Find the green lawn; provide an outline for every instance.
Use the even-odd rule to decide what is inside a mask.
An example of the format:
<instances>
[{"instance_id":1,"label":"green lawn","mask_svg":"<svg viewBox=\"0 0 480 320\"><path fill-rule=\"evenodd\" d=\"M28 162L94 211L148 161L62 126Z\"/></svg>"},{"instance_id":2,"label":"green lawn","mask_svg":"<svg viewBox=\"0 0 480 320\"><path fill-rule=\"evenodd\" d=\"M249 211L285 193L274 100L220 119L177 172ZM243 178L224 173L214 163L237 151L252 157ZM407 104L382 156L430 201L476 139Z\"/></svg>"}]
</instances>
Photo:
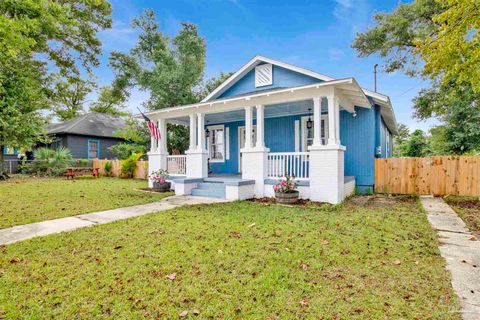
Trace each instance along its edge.
<instances>
[{"instance_id":1,"label":"green lawn","mask_svg":"<svg viewBox=\"0 0 480 320\"><path fill-rule=\"evenodd\" d=\"M462 219L466 224L469 229L474 233L478 235L480 234L480 198L476 197L449 196L444 198L447 202L455 211Z\"/></svg>"},{"instance_id":2,"label":"green lawn","mask_svg":"<svg viewBox=\"0 0 480 320\"><path fill-rule=\"evenodd\" d=\"M143 180L108 178L95 179L87 177L70 180L63 178L34 178L18 176L0 183L0 228L64 217L90 212L140 204L156 201L172 193L158 194L141 192L135 189L147 188L147 182Z\"/></svg>"},{"instance_id":3,"label":"green lawn","mask_svg":"<svg viewBox=\"0 0 480 320\"><path fill-rule=\"evenodd\" d=\"M26 241L6 246L0 252L0 318L57 319L89 318L110 319L176 319L181 315L189 319L459 319L457 303L437 247L436 237L417 201L387 200L378 205L357 205L351 203L336 207L329 206L287 207L244 202L187 207Z\"/></svg>"}]
</instances>

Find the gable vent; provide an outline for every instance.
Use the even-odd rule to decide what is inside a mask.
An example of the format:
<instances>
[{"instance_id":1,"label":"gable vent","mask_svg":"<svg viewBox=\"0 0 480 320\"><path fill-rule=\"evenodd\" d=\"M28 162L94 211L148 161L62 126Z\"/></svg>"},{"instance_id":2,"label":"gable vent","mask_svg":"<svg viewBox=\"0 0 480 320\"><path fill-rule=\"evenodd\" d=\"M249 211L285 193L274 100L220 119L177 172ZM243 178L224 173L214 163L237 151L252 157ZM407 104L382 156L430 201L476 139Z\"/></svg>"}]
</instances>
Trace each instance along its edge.
<instances>
[{"instance_id":1,"label":"gable vent","mask_svg":"<svg viewBox=\"0 0 480 320\"><path fill-rule=\"evenodd\" d=\"M255 69L255 85L256 87L260 87L270 85L272 85L273 81L272 70L272 64L264 64L257 66Z\"/></svg>"}]
</instances>

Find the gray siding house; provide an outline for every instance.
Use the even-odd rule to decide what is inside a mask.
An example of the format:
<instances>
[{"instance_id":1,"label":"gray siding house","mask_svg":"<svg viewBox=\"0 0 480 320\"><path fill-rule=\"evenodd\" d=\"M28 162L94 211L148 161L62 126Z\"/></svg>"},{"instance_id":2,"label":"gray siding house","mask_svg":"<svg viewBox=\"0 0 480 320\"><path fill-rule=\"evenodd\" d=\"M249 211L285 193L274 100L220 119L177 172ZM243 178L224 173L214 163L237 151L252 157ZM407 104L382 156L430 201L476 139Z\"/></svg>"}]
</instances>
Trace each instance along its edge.
<instances>
[{"instance_id":1,"label":"gray siding house","mask_svg":"<svg viewBox=\"0 0 480 320\"><path fill-rule=\"evenodd\" d=\"M47 132L54 140L46 146L53 149L56 149L62 146L68 148L71 152L73 157L77 159L112 159L116 156L108 149L115 145L124 141L124 140L115 136L117 130L122 129L126 126L124 120L119 117L106 114L96 113L88 113L77 118L64 122L51 125L47 127Z\"/></svg>"}]
</instances>

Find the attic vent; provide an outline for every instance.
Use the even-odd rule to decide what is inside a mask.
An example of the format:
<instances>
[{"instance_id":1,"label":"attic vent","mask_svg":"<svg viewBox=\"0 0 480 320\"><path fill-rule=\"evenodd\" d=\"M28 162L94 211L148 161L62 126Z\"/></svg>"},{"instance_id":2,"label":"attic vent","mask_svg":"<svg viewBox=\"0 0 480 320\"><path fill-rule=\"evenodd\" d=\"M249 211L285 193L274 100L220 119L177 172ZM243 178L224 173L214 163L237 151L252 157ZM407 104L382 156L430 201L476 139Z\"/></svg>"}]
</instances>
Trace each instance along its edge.
<instances>
[{"instance_id":1,"label":"attic vent","mask_svg":"<svg viewBox=\"0 0 480 320\"><path fill-rule=\"evenodd\" d=\"M272 85L273 81L272 70L272 64L264 64L257 66L255 69L255 85L256 87L260 87L270 85Z\"/></svg>"}]
</instances>

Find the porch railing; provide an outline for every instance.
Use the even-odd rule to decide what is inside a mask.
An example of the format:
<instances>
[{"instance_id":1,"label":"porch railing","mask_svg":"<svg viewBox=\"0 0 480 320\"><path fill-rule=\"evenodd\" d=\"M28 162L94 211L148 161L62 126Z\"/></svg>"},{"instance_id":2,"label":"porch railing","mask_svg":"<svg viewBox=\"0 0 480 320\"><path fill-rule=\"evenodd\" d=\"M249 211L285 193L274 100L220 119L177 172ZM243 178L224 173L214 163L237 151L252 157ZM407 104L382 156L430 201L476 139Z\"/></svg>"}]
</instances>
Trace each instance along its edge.
<instances>
[{"instance_id":1,"label":"porch railing","mask_svg":"<svg viewBox=\"0 0 480 320\"><path fill-rule=\"evenodd\" d=\"M167 156L167 170L169 174L173 174L184 175L186 174L186 155L171 155Z\"/></svg>"},{"instance_id":2,"label":"porch railing","mask_svg":"<svg viewBox=\"0 0 480 320\"><path fill-rule=\"evenodd\" d=\"M309 152L277 152L273 153L268 153L268 178L282 178L286 176L286 175L293 176L298 180L307 179L309 178Z\"/></svg>"}]
</instances>

